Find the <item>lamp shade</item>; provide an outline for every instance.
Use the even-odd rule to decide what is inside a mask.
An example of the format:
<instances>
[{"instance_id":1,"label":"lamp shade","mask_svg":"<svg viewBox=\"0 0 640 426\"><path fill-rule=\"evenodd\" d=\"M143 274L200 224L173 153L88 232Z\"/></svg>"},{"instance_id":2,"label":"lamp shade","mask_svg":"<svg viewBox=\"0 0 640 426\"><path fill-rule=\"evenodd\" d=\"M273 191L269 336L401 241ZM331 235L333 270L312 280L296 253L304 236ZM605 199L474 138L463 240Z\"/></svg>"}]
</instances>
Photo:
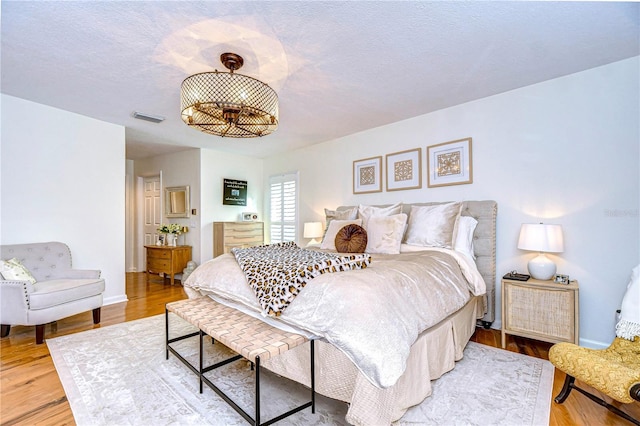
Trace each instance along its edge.
<instances>
[{"instance_id":1,"label":"lamp shade","mask_svg":"<svg viewBox=\"0 0 640 426\"><path fill-rule=\"evenodd\" d=\"M533 278L541 280L549 280L556 274L556 265L544 255L544 252L564 252L562 227L560 225L544 224L539 224L522 224L518 244L518 248L523 250L538 251L540 254L528 262L528 271Z\"/></svg>"},{"instance_id":2,"label":"lamp shade","mask_svg":"<svg viewBox=\"0 0 640 426\"><path fill-rule=\"evenodd\" d=\"M304 229L303 234L304 238L311 238L313 239L321 237L323 234L322 222L308 222L304 224Z\"/></svg>"},{"instance_id":3,"label":"lamp shade","mask_svg":"<svg viewBox=\"0 0 640 426\"><path fill-rule=\"evenodd\" d=\"M561 225L547 224L522 224L519 237L518 248L524 250L543 252L553 252L558 253L564 251L563 242L563 235Z\"/></svg>"}]
</instances>

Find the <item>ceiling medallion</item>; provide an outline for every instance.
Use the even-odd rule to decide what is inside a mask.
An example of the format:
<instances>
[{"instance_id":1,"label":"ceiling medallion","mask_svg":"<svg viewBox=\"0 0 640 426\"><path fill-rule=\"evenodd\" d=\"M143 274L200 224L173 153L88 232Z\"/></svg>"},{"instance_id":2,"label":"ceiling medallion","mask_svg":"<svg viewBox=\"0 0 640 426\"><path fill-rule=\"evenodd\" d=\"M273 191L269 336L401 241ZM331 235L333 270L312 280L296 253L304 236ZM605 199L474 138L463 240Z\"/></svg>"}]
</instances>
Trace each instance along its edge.
<instances>
[{"instance_id":1,"label":"ceiling medallion","mask_svg":"<svg viewBox=\"0 0 640 426\"><path fill-rule=\"evenodd\" d=\"M278 97L275 91L266 84L256 79L234 72L242 67L244 61L242 57L233 53L223 53L219 59L230 72L207 72L191 75L184 80L181 87L181 117L186 124L203 132L223 137L242 138L249 138L269 135L277 129L279 113L278 106Z\"/></svg>"}]
</instances>

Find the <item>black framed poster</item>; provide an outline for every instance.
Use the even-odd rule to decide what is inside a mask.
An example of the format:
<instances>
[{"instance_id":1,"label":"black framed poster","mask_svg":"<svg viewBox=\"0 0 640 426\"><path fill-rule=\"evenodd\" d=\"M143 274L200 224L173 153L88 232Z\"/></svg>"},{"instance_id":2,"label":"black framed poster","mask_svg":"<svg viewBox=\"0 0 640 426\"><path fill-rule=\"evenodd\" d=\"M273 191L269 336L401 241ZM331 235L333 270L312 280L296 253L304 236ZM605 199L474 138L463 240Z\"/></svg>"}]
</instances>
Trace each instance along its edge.
<instances>
[{"instance_id":1,"label":"black framed poster","mask_svg":"<svg viewBox=\"0 0 640 426\"><path fill-rule=\"evenodd\" d=\"M246 206L247 198L247 181L237 180L233 179L229 179L223 178L223 205L229 205Z\"/></svg>"}]
</instances>

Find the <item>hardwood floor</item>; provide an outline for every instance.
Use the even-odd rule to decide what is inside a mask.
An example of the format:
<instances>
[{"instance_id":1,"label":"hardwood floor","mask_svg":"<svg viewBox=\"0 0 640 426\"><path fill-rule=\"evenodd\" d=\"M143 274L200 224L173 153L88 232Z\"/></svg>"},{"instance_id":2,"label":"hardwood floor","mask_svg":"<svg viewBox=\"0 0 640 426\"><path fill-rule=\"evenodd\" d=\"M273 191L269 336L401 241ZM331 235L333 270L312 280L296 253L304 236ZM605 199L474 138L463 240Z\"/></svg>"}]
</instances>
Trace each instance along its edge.
<instances>
[{"instance_id":1,"label":"hardwood floor","mask_svg":"<svg viewBox=\"0 0 640 426\"><path fill-rule=\"evenodd\" d=\"M1 339L0 350L0 425L71 425L75 424L68 402L52 361L46 344L35 345L35 328L14 326L8 337ZM181 286L164 285L160 282L153 282L147 285L145 273L126 273L128 302L103 307L100 325L92 324L91 311L58 321L55 326L46 325L45 339L164 313L164 305L168 302L186 298ZM565 403L561 405L551 402L550 426L577 425L632 425L574 390ZM512 336L508 336L507 350L546 359L551 344ZM477 329L471 340L500 348L500 331ZM616 405L636 418L640 418L640 403ZM556 371L552 396L558 395L564 380L564 374Z\"/></svg>"}]
</instances>

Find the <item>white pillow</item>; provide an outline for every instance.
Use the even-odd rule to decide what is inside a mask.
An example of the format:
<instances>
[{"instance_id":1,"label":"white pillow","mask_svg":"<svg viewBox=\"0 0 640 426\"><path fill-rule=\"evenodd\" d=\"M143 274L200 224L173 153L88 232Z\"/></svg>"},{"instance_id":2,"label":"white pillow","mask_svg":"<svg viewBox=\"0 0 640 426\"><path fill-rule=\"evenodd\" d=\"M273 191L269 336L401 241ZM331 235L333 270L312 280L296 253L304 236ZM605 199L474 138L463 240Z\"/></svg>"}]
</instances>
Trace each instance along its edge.
<instances>
[{"instance_id":1,"label":"white pillow","mask_svg":"<svg viewBox=\"0 0 640 426\"><path fill-rule=\"evenodd\" d=\"M475 229L478 223L475 218L468 216L460 216L458 220L458 225L455 243L454 246L454 250L462 253L468 256L472 259L476 259L473 243L473 237Z\"/></svg>"},{"instance_id":2,"label":"white pillow","mask_svg":"<svg viewBox=\"0 0 640 426\"><path fill-rule=\"evenodd\" d=\"M370 218L376 216L389 216L402 213L402 203L397 203L387 207L380 207L359 205L358 210L358 218L362 219L362 227L368 231L367 226Z\"/></svg>"},{"instance_id":3,"label":"white pillow","mask_svg":"<svg viewBox=\"0 0 640 426\"><path fill-rule=\"evenodd\" d=\"M390 216L374 216L369 219L367 231L367 246L365 252L368 253L394 254L399 254L407 218L407 214L397 214Z\"/></svg>"},{"instance_id":4,"label":"white pillow","mask_svg":"<svg viewBox=\"0 0 640 426\"><path fill-rule=\"evenodd\" d=\"M13 258L9 260L0 260L0 273L5 280L28 281L32 283L36 283L36 280L27 268L16 258Z\"/></svg>"},{"instance_id":5,"label":"white pillow","mask_svg":"<svg viewBox=\"0 0 640 426\"><path fill-rule=\"evenodd\" d=\"M343 210L330 210L326 208L324 209L326 222L325 225L325 234L329 227L330 222L333 220L353 220L357 219L358 210L357 206L349 209Z\"/></svg>"},{"instance_id":6,"label":"white pillow","mask_svg":"<svg viewBox=\"0 0 640 426\"><path fill-rule=\"evenodd\" d=\"M336 236L340 229L345 226L351 224L355 224L360 226L362 222L360 219L350 220L337 220L333 219L329 224L322 242L320 246L321 249L327 249L336 250L335 244L335 240Z\"/></svg>"},{"instance_id":7,"label":"white pillow","mask_svg":"<svg viewBox=\"0 0 640 426\"><path fill-rule=\"evenodd\" d=\"M420 245L430 247L439 247L452 249L455 240L458 220L462 206L462 202L456 202L429 206L412 206L408 222L407 236L405 243L412 245Z\"/></svg>"}]
</instances>

